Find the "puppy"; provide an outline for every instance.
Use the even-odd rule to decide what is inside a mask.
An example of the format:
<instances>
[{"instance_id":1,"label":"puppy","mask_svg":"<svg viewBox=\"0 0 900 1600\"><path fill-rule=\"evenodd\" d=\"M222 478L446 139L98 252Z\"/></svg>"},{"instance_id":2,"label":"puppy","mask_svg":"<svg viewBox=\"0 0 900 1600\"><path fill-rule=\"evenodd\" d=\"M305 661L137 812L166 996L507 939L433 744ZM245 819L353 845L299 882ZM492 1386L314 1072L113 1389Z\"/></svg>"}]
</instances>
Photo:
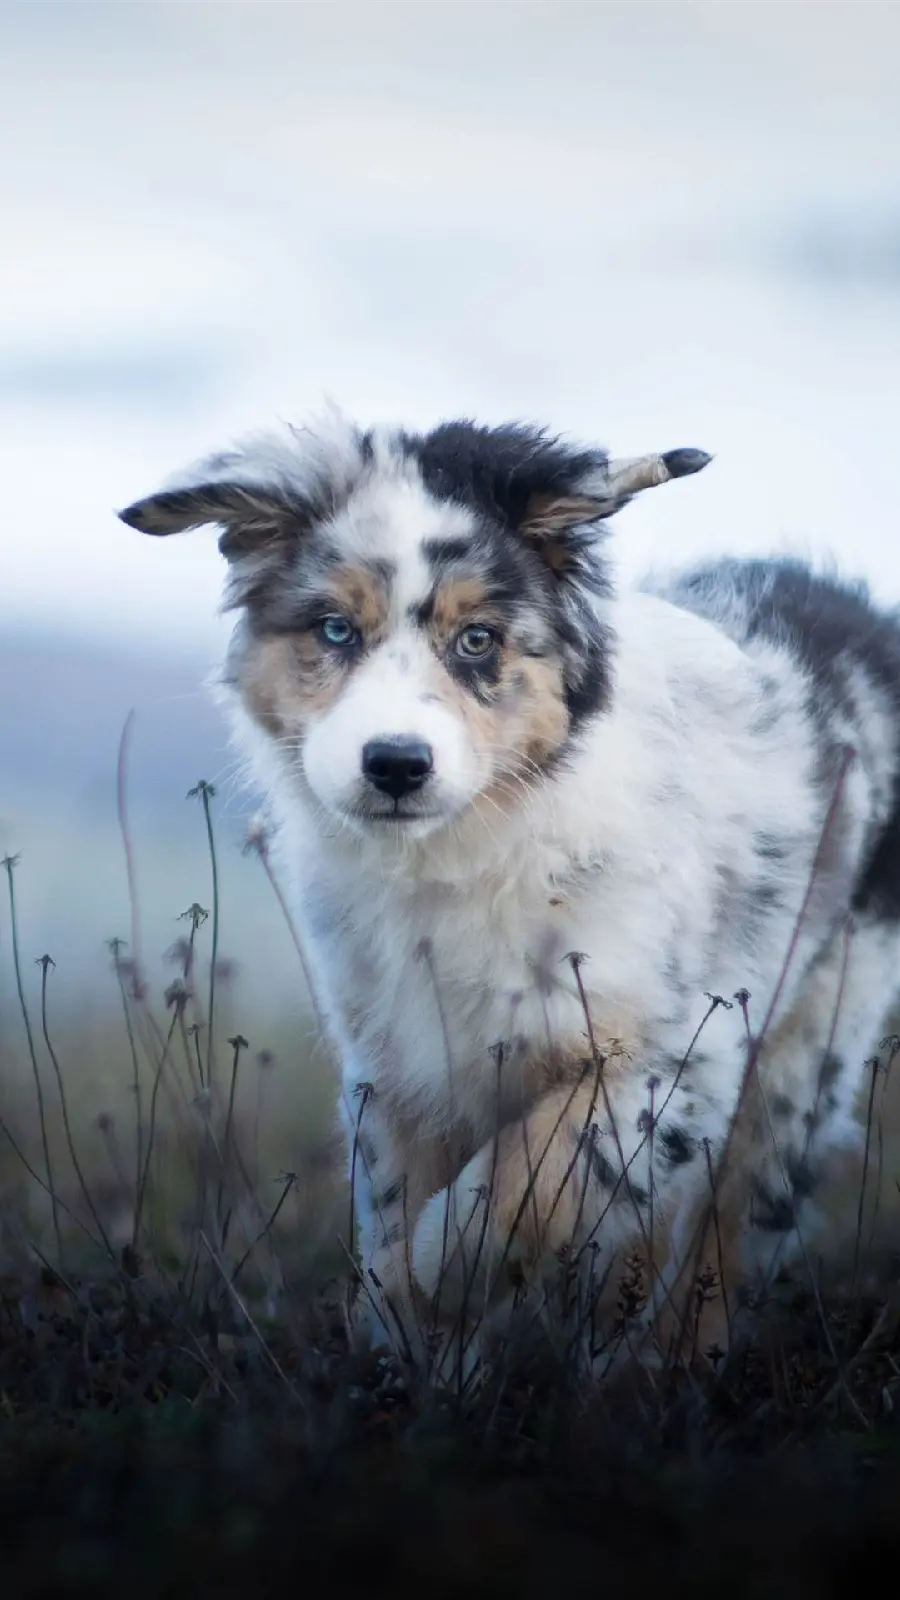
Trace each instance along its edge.
<instances>
[{"instance_id":1,"label":"puppy","mask_svg":"<svg viewBox=\"0 0 900 1600\"><path fill-rule=\"evenodd\" d=\"M363 1281L359 1323L366 1337L411 1340L411 1329L498 1327L517 1294L549 1303L547 1286L564 1261L582 1330L614 1296L624 1261L637 1259L655 1321L684 1332L699 1272L729 1319L729 1292L796 1249L831 1153L855 1137L854 1100L900 980L900 625L874 608L866 593L788 560L720 560L617 594L607 559L608 520L642 489L697 472L710 458L692 449L620 462L526 426L449 422L426 434L359 428L337 414L265 434L199 463L119 514L132 527L161 536L215 523L229 571L226 604L238 614L223 678L236 732L268 794L323 1007L340 1056Z\"/></svg>"}]
</instances>

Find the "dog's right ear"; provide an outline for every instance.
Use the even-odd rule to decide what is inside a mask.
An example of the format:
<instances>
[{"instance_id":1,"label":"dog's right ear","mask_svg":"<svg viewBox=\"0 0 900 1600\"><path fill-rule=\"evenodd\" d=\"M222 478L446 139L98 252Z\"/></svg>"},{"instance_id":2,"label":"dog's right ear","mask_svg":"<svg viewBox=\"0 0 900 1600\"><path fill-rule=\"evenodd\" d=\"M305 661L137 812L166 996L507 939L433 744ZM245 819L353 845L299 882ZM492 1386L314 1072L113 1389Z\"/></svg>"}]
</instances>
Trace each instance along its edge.
<instances>
[{"instance_id":1,"label":"dog's right ear","mask_svg":"<svg viewBox=\"0 0 900 1600\"><path fill-rule=\"evenodd\" d=\"M229 561L238 562L247 557L253 567L272 558L305 534L319 516L330 514L351 489L366 458L365 437L333 405L308 425L298 429L288 424L247 437L228 450L205 457L118 513L124 523L150 535L164 536L207 525L220 526L219 548Z\"/></svg>"},{"instance_id":2,"label":"dog's right ear","mask_svg":"<svg viewBox=\"0 0 900 1600\"><path fill-rule=\"evenodd\" d=\"M283 540L292 530L297 532L303 519L303 506L278 490L242 482L236 477L212 476L218 463L214 457L209 475L198 469L194 478L140 499L117 513L121 520L137 530L156 536L165 536L208 525L218 525L222 530L218 546L229 560L257 552L274 542Z\"/></svg>"}]
</instances>

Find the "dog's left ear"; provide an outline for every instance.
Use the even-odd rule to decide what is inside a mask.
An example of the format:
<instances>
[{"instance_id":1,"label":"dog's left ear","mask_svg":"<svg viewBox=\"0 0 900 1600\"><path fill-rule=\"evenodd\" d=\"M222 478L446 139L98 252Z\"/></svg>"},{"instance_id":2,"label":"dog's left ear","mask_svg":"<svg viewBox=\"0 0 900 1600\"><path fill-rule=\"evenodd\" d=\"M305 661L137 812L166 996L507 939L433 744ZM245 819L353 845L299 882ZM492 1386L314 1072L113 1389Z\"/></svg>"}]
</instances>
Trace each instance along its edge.
<instances>
[{"instance_id":1,"label":"dog's left ear","mask_svg":"<svg viewBox=\"0 0 900 1600\"><path fill-rule=\"evenodd\" d=\"M545 548L552 565L552 546L560 545L561 564L567 536L577 529L612 516L643 490L701 471L713 458L705 452L691 448L680 448L663 453L611 460L588 476L574 493L539 492L532 495L519 530L522 535Z\"/></svg>"}]
</instances>

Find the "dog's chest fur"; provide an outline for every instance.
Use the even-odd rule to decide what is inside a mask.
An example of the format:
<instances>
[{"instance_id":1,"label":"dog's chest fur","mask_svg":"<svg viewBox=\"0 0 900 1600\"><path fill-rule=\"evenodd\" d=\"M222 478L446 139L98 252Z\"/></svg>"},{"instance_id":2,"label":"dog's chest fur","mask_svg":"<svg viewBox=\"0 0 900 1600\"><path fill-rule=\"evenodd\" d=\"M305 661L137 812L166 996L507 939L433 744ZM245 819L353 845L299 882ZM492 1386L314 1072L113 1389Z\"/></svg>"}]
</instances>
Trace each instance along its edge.
<instances>
[{"instance_id":1,"label":"dog's chest fur","mask_svg":"<svg viewBox=\"0 0 900 1600\"><path fill-rule=\"evenodd\" d=\"M337 1003L353 1043L354 1071L374 1077L379 1093L435 1129L464 1114L475 1126L490 1119L496 1091L496 1046L502 1049L505 1096L534 1092L523 1070L539 1053L551 1072L553 1052L589 1059L591 1051L584 1008L570 956L581 954L587 958L580 970L589 998L592 1027L600 1050L621 1046L633 1053L642 1043L650 1019L670 1000L656 974L646 971L642 988L635 984L634 964L623 957L635 947L627 935L597 928L596 897L585 883L558 884L546 870L551 852L534 847L531 858L501 882L491 878L459 888L441 883L383 900L360 895L351 908L352 924L330 938L319 921L319 958L328 965L331 993L352 997ZM321 884L310 895L321 903Z\"/></svg>"},{"instance_id":2,"label":"dog's chest fur","mask_svg":"<svg viewBox=\"0 0 900 1600\"><path fill-rule=\"evenodd\" d=\"M529 830L497 870L459 882L438 879L395 882L345 873L319 864L301 886L301 901L328 996L351 1043L344 1075L372 1081L381 1097L426 1130L442 1131L464 1120L476 1136L490 1133L497 1109L497 1046L502 1047L503 1108L506 1115L524 1108L555 1071L570 1071L593 1054L584 1004L572 959L577 956L596 1047L603 1055L623 1053L644 1077L661 1050L680 1056L706 1005L704 979L725 986L759 978L756 966L726 949L710 968L709 927L694 912L708 899L706 875L715 869L685 840L688 894L676 865L664 871L646 833L639 858L623 859L607 848L578 844L577 818L563 814L566 789L555 801L564 839ZM573 778L572 796L583 803L584 784Z\"/></svg>"}]
</instances>

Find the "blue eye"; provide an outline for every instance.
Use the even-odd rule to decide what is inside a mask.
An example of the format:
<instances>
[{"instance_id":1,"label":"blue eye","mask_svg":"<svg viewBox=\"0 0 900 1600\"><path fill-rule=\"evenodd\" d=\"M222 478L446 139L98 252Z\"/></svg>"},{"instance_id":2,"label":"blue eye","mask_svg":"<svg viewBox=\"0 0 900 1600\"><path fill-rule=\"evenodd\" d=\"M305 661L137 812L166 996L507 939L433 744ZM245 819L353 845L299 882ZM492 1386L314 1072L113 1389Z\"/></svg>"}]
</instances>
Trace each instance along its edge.
<instances>
[{"instance_id":1,"label":"blue eye","mask_svg":"<svg viewBox=\"0 0 900 1600\"><path fill-rule=\"evenodd\" d=\"M345 648L355 642L357 637L356 629L346 618L337 614L325 616L319 624L321 634L327 643L337 648Z\"/></svg>"},{"instance_id":2,"label":"blue eye","mask_svg":"<svg viewBox=\"0 0 900 1600\"><path fill-rule=\"evenodd\" d=\"M498 641L498 635L494 629L481 625L470 625L462 630L456 639L455 648L457 654L469 659L483 659L492 653Z\"/></svg>"}]
</instances>

